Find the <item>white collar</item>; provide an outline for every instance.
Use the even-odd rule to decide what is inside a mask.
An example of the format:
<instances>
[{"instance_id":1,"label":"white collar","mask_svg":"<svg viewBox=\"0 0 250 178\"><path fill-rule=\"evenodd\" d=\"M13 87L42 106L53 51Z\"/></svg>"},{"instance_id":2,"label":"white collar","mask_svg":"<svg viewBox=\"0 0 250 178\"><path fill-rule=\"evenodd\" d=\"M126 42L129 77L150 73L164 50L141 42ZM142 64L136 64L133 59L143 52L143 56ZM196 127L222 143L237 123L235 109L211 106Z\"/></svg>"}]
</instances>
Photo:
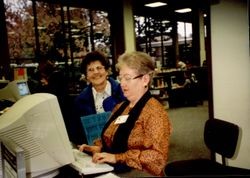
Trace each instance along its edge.
<instances>
[{"instance_id":1,"label":"white collar","mask_svg":"<svg viewBox=\"0 0 250 178\"><path fill-rule=\"evenodd\" d=\"M94 87L92 87L92 89L93 95L95 100L97 93L109 96L111 96L111 85L109 81L108 80L105 88L104 91L100 93L99 91L98 93Z\"/></svg>"}]
</instances>

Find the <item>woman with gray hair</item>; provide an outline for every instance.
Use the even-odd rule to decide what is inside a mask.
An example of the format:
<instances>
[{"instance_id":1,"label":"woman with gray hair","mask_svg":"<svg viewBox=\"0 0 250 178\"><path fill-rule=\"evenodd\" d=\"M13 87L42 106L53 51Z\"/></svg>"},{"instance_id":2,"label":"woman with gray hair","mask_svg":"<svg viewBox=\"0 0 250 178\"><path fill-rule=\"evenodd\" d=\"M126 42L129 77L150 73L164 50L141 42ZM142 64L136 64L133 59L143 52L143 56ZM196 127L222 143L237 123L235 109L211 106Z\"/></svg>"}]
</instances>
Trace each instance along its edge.
<instances>
[{"instance_id":1,"label":"woman with gray hair","mask_svg":"<svg viewBox=\"0 0 250 178\"><path fill-rule=\"evenodd\" d=\"M100 163L106 162L114 165L116 171L130 170L132 168L146 172L155 176L164 176L164 168L167 162L169 142L171 131L171 124L169 120L167 112L158 100L151 96L149 89L154 70L154 64L150 56L142 52L129 52L121 55L118 59L116 66L119 72L118 78L120 82L123 93L127 100L119 104L115 107L109 120L103 129L101 141L95 143L98 144L94 146L84 145L80 146L80 151L91 151L93 154L93 162Z\"/></svg>"}]
</instances>

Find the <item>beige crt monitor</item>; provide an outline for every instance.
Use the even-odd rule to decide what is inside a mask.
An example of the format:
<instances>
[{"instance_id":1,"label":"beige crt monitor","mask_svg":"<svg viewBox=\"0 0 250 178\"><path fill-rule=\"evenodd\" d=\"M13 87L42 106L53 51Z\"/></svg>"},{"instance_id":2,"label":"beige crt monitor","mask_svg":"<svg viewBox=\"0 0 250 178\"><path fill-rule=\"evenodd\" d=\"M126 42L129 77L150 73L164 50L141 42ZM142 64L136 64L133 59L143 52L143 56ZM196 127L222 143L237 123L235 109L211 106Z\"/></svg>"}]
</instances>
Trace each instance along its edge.
<instances>
[{"instance_id":1,"label":"beige crt monitor","mask_svg":"<svg viewBox=\"0 0 250 178\"><path fill-rule=\"evenodd\" d=\"M20 99L9 108L10 109L0 116L0 139L10 140L24 150L25 160L25 165L28 177L34 177L55 172L61 167L67 164L74 162L74 159L71 144L69 140L64 122L58 102L57 97L54 95L46 93L38 93L25 96Z\"/></svg>"},{"instance_id":2,"label":"beige crt monitor","mask_svg":"<svg viewBox=\"0 0 250 178\"><path fill-rule=\"evenodd\" d=\"M16 80L9 82L4 88L0 89L0 97L1 101L2 99L9 100L15 102L25 96L29 95L30 93L27 81L25 80Z\"/></svg>"}]
</instances>

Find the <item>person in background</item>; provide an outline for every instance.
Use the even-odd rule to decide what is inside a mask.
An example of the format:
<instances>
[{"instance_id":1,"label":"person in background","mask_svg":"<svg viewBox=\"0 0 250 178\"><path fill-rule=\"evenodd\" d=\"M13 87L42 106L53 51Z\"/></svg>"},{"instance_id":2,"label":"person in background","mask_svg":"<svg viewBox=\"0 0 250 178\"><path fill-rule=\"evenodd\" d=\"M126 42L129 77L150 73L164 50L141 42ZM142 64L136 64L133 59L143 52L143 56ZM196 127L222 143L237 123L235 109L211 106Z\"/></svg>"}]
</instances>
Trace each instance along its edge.
<instances>
[{"instance_id":1,"label":"person in background","mask_svg":"<svg viewBox=\"0 0 250 178\"><path fill-rule=\"evenodd\" d=\"M202 64L202 67L207 67L207 60L205 59Z\"/></svg>"},{"instance_id":2,"label":"person in background","mask_svg":"<svg viewBox=\"0 0 250 178\"><path fill-rule=\"evenodd\" d=\"M118 78L121 84L122 90L126 99L125 101L117 105L113 110L110 118L104 127L102 134L101 140L96 140L95 145L92 146L84 144L79 147L79 151L87 151L93 153L93 162L98 163L107 163L112 164L117 172L127 171L134 169L156 176L164 176L164 168L167 162L170 136L172 129L168 114L162 105L158 100L151 96L149 89L154 70L154 64L150 56L146 53L134 51L136 52L123 53L118 59L116 66L119 71L119 75Z\"/></svg>"},{"instance_id":3,"label":"person in background","mask_svg":"<svg viewBox=\"0 0 250 178\"><path fill-rule=\"evenodd\" d=\"M81 93L76 97L73 106L73 119L71 120L72 126L70 135L70 139L73 143L77 145L81 144L86 143L86 137L82 127L80 117L83 116L100 113L104 112L111 111L117 103L119 103L125 99L122 92L120 85L117 81L110 77L109 76L109 64L104 54L98 51L94 51L87 54L83 60L81 66L82 72L85 76L88 83L87 87L85 87Z\"/></svg>"},{"instance_id":4,"label":"person in background","mask_svg":"<svg viewBox=\"0 0 250 178\"><path fill-rule=\"evenodd\" d=\"M181 70L187 70L187 66L185 62L181 61L180 60L177 64L177 68Z\"/></svg>"},{"instance_id":5,"label":"person in background","mask_svg":"<svg viewBox=\"0 0 250 178\"><path fill-rule=\"evenodd\" d=\"M199 100L199 90L198 86L199 84L197 79L196 78L195 74L188 70L187 70L183 72L184 76L184 80L183 83L176 83L172 84L172 90L170 94L172 97L171 101L175 103L174 105L177 106L177 105L182 106L196 106Z\"/></svg>"},{"instance_id":6,"label":"person in background","mask_svg":"<svg viewBox=\"0 0 250 178\"><path fill-rule=\"evenodd\" d=\"M38 69L40 84L40 86L37 92L41 92L50 93L56 95L62 111L66 108L62 107L65 105L65 101L67 94L67 83L66 78L63 72L57 68L57 67L53 61L49 60L44 60L39 64Z\"/></svg>"},{"instance_id":7,"label":"person in background","mask_svg":"<svg viewBox=\"0 0 250 178\"><path fill-rule=\"evenodd\" d=\"M44 57L43 57L40 62L38 68L37 74L39 79L39 84L34 91L34 93L42 92L46 93L50 93L56 96L57 97L64 120L67 130L68 132L69 130L69 114L70 114L68 109L69 105L68 106L69 101L68 90L68 85L67 78L62 70L61 70L56 66L55 62Z\"/></svg>"}]
</instances>

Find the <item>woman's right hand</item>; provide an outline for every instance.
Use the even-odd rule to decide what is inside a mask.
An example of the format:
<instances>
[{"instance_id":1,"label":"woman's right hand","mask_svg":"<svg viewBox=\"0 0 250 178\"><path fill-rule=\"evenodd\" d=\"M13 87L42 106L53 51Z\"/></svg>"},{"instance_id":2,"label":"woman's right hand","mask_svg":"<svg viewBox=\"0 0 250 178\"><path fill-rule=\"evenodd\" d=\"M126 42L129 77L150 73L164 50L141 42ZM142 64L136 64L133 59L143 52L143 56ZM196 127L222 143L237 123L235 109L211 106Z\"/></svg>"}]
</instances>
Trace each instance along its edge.
<instances>
[{"instance_id":1,"label":"woman's right hand","mask_svg":"<svg viewBox=\"0 0 250 178\"><path fill-rule=\"evenodd\" d=\"M99 146L92 146L85 144L83 144L79 146L79 151L84 152L84 151L89 152L93 153L92 154L101 152L101 147Z\"/></svg>"}]
</instances>

